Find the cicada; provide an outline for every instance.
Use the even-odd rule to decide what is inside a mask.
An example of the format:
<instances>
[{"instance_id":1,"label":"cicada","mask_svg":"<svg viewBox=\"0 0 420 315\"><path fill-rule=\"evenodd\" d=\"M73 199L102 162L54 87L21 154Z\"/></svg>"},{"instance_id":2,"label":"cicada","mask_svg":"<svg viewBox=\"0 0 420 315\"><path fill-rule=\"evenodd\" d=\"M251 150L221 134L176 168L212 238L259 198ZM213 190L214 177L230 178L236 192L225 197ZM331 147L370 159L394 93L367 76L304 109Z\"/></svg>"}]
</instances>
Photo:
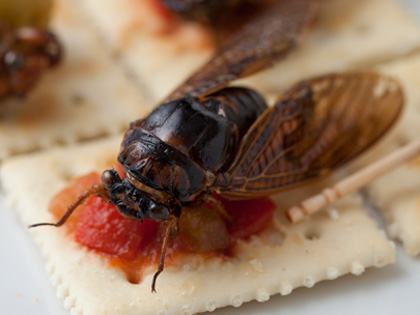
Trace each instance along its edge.
<instances>
[{"instance_id":1,"label":"cicada","mask_svg":"<svg viewBox=\"0 0 420 315\"><path fill-rule=\"evenodd\" d=\"M48 22L50 18L53 4L51 0L21 0L17 1L0 1L0 98L12 95L22 96L26 94L36 83L44 72L48 69L57 65L61 58L62 52L61 46L55 35L47 29Z\"/></svg>"},{"instance_id":2,"label":"cicada","mask_svg":"<svg viewBox=\"0 0 420 315\"><path fill-rule=\"evenodd\" d=\"M223 44L211 60L193 75L146 117L132 123L124 137L118 158L125 175L122 179L115 170L105 170L102 175L102 183L87 190L69 207L65 215L56 223L41 223L32 226L47 225L61 226L78 206L89 196L94 194L115 205L121 214L130 219L153 219L166 225L158 269L153 278L152 287L154 292L157 277L163 271L165 254L169 238L178 234L178 220L184 208L209 203L223 215L224 208L211 194L216 193L228 199L247 199L270 195L322 177L353 159L375 143L395 122L403 106L403 94L397 82L390 78L371 72L359 72L325 75L297 83L281 95L272 107L268 107L260 93L247 88L227 86L234 80L253 74L268 67L294 49L316 13L317 4L310 0L280 1L247 25Z\"/></svg>"},{"instance_id":3,"label":"cicada","mask_svg":"<svg viewBox=\"0 0 420 315\"><path fill-rule=\"evenodd\" d=\"M48 69L57 65L61 58L62 49L55 35L50 31L34 27L26 26L11 30L0 26L0 98L12 95L23 96L34 86L44 72Z\"/></svg>"}]
</instances>

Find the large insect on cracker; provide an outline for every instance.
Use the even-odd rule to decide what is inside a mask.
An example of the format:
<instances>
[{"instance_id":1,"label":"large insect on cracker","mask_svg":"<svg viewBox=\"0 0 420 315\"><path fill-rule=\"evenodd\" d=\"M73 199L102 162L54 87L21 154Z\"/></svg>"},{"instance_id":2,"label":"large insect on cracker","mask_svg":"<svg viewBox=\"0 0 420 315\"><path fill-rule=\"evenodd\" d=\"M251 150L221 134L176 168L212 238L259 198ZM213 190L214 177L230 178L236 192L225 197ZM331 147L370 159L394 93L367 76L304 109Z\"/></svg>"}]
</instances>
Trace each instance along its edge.
<instances>
[{"instance_id":1,"label":"large insect on cracker","mask_svg":"<svg viewBox=\"0 0 420 315\"><path fill-rule=\"evenodd\" d=\"M282 1L248 24L222 46L210 61L168 97L167 101L159 106L147 117L132 123L124 138L118 160L123 165L124 179L114 170L103 171L101 185L95 185L76 199L58 223L41 223L30 226L51 225L59 227L64 224L74 210L92 194L114 204L122 215L130 219L150 219L164 223L166 227L157 271L153 277L152 288L154 292L157 277L163 271L165 254L169 238L178 234L178 220L183 208L196 206L208 202L224 217L225 213L222 205L211 195L215 193L229 199L247 199L269 195L321 177L359 155L379 139L392 125L401 111L403 100L402 91L394 80L374 73L331 74L298 83L283 94L272 107L268 108L262 97L255 91L245 88L226 87L231 81L260 71L286 55L295 47L300 36L312 19L317 7L315 2L308 0Z\"/></svg>"}]
</instances>

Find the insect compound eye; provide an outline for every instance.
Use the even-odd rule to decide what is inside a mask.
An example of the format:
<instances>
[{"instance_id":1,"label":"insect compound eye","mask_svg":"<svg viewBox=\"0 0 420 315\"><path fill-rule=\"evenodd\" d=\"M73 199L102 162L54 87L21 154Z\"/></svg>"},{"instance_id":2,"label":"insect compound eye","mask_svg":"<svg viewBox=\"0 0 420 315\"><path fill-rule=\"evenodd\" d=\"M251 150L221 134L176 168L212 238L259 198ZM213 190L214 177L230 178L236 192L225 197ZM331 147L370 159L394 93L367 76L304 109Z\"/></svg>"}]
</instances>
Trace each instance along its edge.
<instances>
[{"instance_id":1,"label":"insect compound eye","mask_svg":"<svg viewBox=\"0 0 420 315\"><path fill-rule=\"evenodd\" d=\"M157 221L162 221L166 220L170 217L170 213L169 209L165 206L161 204L153 203L151 203L148 208L149 215L147 216L151 219Z\"/></svg>"},{"instance_id":2,"label":"insect compound eye","mask_svg":"<svg viewBox=\"0 0 420 315\"><path fill-rule=\"evenodd\" d=\"M101 179L104 186L108 189L116 182L118 177L119 177L116 171L114 170L107 170L103 172L102 175Z\"/></svg>"}]
</instances>

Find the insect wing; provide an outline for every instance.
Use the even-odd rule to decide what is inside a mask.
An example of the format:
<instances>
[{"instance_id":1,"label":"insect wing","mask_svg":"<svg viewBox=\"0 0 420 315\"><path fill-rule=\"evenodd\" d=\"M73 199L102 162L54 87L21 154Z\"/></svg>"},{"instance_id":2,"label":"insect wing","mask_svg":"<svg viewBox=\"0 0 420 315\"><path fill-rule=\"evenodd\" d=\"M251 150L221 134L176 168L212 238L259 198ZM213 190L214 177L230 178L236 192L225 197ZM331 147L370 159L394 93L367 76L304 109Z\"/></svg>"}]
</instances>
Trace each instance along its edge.
<instances>
[{"instance_id":1,"label":"insect wing","mask_svg":"<svg viewBox=\"0 0 420 315\"><path fill-rule=\"evenodd\" d=\"M250 75L270 66L277 60L285 57L291 50L295 48L301 35L315 15L317 4L314 0L295 0L291 1L282 1L265 11L237 32L222 45L213 58L171 94L165 101L173 100L188 96L195 97L204 96L225 87L233 80Z\"/></svg>"},{"instance_id":2,"label":"insect wing","mask_svg":"<svg viewBox=\"0 0 420 315\"><path fill-rule=\"evenodd\" d=\"M393 124L400 114L404 100L403 94L397 82L390 78L373 73L349 73L328 75L299 83L289 90L273 107L266 110L251 127L242 140L238 153L230 169L224 174L218 177L217 185L222 195L232 199L252 198L272 194L320 177L351 160L375 143Z\"/></svg>"}]
</instances>

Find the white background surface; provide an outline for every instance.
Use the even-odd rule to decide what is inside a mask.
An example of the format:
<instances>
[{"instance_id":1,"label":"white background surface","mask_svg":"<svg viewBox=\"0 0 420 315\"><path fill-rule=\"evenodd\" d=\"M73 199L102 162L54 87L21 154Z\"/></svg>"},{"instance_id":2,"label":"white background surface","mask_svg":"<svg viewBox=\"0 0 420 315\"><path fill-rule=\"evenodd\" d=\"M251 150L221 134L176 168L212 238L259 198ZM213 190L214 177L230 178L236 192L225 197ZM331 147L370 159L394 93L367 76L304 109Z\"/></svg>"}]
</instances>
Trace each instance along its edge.
<instances>
[{"instance_id":1,"label":"white background surface","mask_svg":"<svg viewBox=\"0 0 420 315\"><path fill-rule=\"evenodd\" d=\"M397 264L380 269L369 269L360 277L349 275L333 281L325 281L317 284L311 289L303 288L297 289L288 296L283 297L279 295L273 296L269 301L262 304L257 302L248 303L238 308L229 307L215 311L214 315L257 314L269 315L276 314L324 314L380 314L384 315L399 314L420 314L420 258L409 257L398 244L397 247ZM5 205L4 196L0 193L0 314L9 315L25 314L38 315L69 315L62 307L62 301L55 297L55 290L49 282L44 266L44 261L32 240L29 232L12 210ZM420 21L420 0L398 0L410 8Z\"/></svg>"}]
</instances>

